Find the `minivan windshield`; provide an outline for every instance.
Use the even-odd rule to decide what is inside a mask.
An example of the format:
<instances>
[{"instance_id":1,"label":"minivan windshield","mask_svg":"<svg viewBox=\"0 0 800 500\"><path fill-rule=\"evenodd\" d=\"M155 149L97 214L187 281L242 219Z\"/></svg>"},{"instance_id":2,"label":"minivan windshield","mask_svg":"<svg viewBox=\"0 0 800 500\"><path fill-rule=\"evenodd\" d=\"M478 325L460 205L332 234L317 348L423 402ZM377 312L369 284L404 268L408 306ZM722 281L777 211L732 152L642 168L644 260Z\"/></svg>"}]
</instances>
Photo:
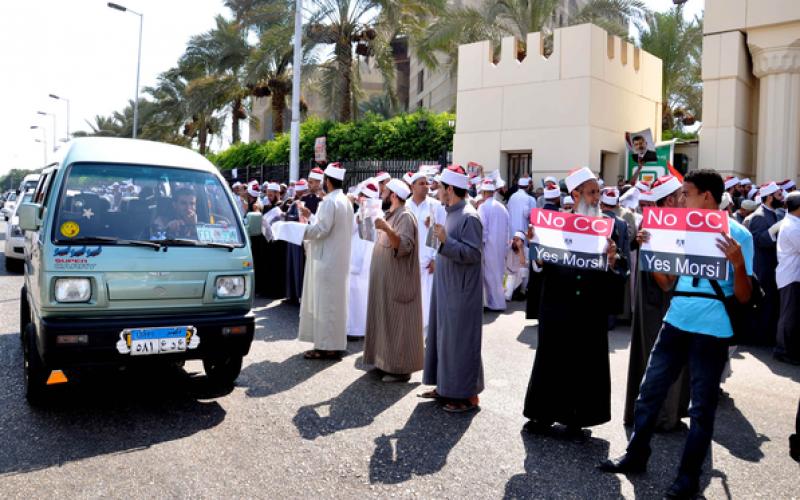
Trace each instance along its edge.
<instances>
[{"instance_id":1,"label":"minivan windshield","mask_svg":"<svg viewBox=\"0 0 800 500\"><path fill-rule=\"evenodd\" d=\"M209 172L169 167L115 164L79 163L71 166L65 176L56 207L52 239L56 244L133 244L145 241L192 246L242 246L244 240L237 219L237 213L218 177Z\"/></svg>"}]
</instances>

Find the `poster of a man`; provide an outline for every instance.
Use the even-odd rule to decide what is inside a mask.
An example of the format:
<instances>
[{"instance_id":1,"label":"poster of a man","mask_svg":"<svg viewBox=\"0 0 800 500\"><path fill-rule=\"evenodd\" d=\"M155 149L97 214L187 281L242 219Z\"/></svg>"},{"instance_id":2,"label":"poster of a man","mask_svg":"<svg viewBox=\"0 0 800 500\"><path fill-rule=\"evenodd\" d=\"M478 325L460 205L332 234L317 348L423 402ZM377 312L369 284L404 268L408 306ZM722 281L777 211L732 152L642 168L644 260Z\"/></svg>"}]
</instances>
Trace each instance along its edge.
<instances>
[{"instance_id":1,"label":"poster of a man","mask_svg":"<svg viewBox=\"0 0 800 500\"><path fill-rule=\"evenodd\" d=\"M652 134L650 128L642 131L633 133L626 131L626 142L628 150L631 152L631 157L634 163L637 163L640 167L646 163L657 161L656 147L653 141Z\"/></svg>"}]
</instances>

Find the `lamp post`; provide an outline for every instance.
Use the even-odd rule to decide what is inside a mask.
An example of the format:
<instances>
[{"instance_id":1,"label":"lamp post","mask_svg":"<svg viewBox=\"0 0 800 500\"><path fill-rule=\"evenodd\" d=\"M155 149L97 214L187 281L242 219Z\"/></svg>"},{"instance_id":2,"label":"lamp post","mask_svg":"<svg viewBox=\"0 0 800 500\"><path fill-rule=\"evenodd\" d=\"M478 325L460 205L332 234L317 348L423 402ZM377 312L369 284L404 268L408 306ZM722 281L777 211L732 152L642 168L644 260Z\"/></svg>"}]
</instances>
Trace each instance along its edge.
<instances>
[{"instance_id":1,"label":"lamp post","mask_svg":"<svg viewBox=\"0 0 800 500\"><path fill-rule=\"evenodd\" d=\"M44 128L37 125L32 125L29 129L33 130L37 129L41 131L42 135L41 140L35 138L36 142L41 142L43 145L43 153L44 165L47 165L47 144L45 130Z\"/></svg>"},{"instance_id":2,"label":"lamp post","mask_svg":"<svg viewBox=\"0 0 800 500\"><path fill-rule=\"evenodd\" d=\"M136 12L121 5L109 1L106 5L110 8L123 12L127 12L139 16L139 28L138 51L137 59L136 82L134 105L133 127L132 134L132 138L136 138L137 134L138 122L139 85L142 39L143 15L144 14Z\"/></svg>"},{"instance_id":3,"label":"lamp post","mask_svg":"<svg viewBox=\"0 0 800 500\"><path fill-rule=\"evenodd\" d=\"M66 138L70 140L70 103L69 99L53 94L49 94L50 98L66 102L66 108L67 112L66 119Z\"/></svg>"},{"instance_id":4,"label":"lamp post","mask_svg":"<svg viewBox=\"0 0 800 500\"><path fill-rule=\"evenodd\" d=\"M55 153L57 144L56 133L56 115L53 113L46 112L42 111L38 111L37 114L43 116L49 116L52 118L53 122L53 130L52 128L53 136L53 150Z\"/></svg>"},{"instance_id":5,"label":"lamp post","mask_svg":"<svg viewBox=\"0 0 800 500\"><path fill-rule=\"evenodd\" d=\"M294 38L293 42L294 46L292 70L292 92L291 109L292 113L290 135L290 181L296 181L299 177L299 127L300 113L299 109L300 89L301 68L302 62L302 0L295 0L295 15Z\"/></svg>"}]
</instances>

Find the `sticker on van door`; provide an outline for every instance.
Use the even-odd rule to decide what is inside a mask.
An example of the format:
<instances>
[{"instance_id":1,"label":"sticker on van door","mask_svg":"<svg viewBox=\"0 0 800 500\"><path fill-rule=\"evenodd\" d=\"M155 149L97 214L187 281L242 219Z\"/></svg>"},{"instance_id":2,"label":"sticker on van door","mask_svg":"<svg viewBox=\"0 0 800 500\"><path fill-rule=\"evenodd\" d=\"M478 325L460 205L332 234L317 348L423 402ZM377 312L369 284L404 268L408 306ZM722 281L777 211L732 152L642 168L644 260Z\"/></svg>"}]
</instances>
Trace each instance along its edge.
<instances>
[{"instance_id":1,"label":"sticker on van door","mask_svg":"<svg viewBox=\"0 0 800 500\"><path fill-rule=\"evenodd\" d=\"M60 232L63 236L68 238L72 238L78 235L80 231L80 227L76 222L72 221L67 221L62 224L60 228Z\"/></svg>"}]
</instances>

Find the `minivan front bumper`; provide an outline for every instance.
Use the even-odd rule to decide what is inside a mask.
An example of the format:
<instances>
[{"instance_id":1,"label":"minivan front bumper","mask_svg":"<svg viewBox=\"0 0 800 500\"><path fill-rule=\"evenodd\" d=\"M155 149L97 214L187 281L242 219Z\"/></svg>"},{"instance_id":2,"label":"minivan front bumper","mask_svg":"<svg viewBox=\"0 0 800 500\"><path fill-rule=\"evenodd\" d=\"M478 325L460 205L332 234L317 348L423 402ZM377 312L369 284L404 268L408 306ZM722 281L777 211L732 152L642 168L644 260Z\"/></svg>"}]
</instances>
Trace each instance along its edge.
<instances>
[{"instance_id":1,"label":"minivan front bumper","mask_svg":"<svg viewBox=\"0 0 800 500\"><path fill-rule=\"evenodd\" d=\"M241 313L208 314L193 314L151 318L143 317L78 318L41 318L37 327L38 345L44 362L49 366L57 368L74 368L86 366L123 365L149 361L175 361L226 356L246 356L254 336L255 324L253 312ZM193 326L200 341L196 348L180 352L142 356L132 356L128 354L120 354L116 346L124 329L167 327L171 326ZM58 336L86 335L87 343L58 343ZM224 333L224 330L242 330L234 327L244 327L242 333Z\"/></svg>"}]
</instances>

